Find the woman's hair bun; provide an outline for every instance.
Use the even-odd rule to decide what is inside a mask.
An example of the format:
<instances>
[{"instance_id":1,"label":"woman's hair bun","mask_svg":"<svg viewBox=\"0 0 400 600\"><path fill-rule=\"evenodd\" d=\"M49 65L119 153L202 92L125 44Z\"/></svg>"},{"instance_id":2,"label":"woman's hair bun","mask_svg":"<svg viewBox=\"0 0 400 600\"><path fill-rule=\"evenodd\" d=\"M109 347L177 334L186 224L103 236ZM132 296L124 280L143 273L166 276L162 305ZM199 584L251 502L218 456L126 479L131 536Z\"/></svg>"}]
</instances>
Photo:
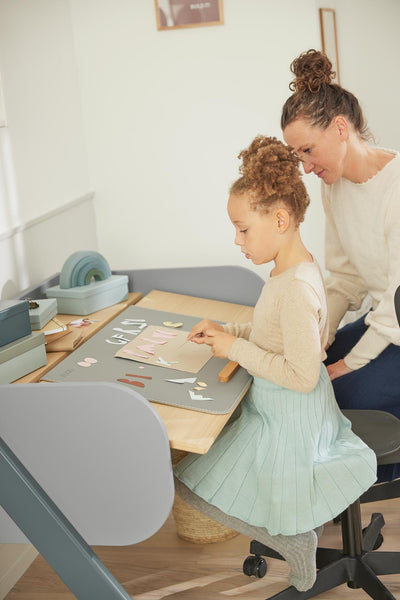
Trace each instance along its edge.
<instances>
[{"instance_id":1,"label":"woman's hair bun","mask_svg":"<svg viewBox=\"0 0 400 600\"><path fill-rule=\"evenodd\" d=\"M290 83L289 88L293 91L299 93L307 92L318 93L323 85L328 85L332 83L336 75L332 68L332 63L326 55L319 51L310 49L297 57L292 63L290 68L296 78Z\"/></svg>"}]
</instances>

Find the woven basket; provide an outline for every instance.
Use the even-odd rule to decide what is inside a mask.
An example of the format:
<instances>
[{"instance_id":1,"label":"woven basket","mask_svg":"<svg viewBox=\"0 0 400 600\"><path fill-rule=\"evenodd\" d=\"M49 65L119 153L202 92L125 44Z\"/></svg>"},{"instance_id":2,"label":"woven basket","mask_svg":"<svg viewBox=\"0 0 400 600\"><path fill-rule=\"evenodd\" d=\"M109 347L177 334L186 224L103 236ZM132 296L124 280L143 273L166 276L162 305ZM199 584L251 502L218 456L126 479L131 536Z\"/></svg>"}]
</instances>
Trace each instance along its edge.
<instances>
[{"instance_id":1,"label":"woven basket","mask_svg":"<svg viewBox=\"0 0 400 600\"><path fill-rule=\"evenodd\" d=\"M224 526L209 518L186 503L175 493L173 508L173 512L178 536L183 539L192 543L203 544L226 541L238 535L238 532ZM176 450L172 450L171 453L173 466L188 454L183 451Z\"/></svg>"}]
</instances>

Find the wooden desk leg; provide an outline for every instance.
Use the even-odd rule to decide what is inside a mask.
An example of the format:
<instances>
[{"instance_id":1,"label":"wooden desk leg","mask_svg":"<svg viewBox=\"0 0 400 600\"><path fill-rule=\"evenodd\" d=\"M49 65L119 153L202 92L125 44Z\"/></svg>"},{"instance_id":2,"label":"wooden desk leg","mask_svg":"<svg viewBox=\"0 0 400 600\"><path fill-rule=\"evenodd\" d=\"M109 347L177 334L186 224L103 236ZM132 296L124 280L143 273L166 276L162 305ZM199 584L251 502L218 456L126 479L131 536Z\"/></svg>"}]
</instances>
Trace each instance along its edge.
<instances>
[{"instance_id":1,"label":"wooden desk leg","mask_svg":"<svg viewBox=\"0 0 400 600\"><path fill-rule=\"evenodd\" d=\"M69 588L78 600L93 598L97 600L131 600L131 597L107 569L90 547L13 453L0 437L0 504Z\"/></svg>"}]
</instances>

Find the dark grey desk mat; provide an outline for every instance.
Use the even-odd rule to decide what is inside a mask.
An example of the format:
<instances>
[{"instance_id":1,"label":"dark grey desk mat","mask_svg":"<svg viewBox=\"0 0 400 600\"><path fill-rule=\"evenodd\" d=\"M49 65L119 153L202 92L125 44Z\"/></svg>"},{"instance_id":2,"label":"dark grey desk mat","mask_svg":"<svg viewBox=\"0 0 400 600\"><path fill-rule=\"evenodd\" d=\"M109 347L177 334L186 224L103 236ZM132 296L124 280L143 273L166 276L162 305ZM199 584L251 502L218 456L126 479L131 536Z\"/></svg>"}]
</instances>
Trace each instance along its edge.
<instances>
[{"instance_id":1,"label":"dark grey desk mat","mask_svg":"<svg viewBox=\"0 0 400 600\"><path fill-rule=\"evenodd\" d=\"M241 399L251 384L252 378L245 369L240 368L228 383L218 382L218 375L228 360L212 357L197 374L183 372L175 369L149 365L115 356L116 352L135 337L141 331L135 321L142 320L148 325L162 325L164 321L179 322L183 324L181 329L190 331L201 318L131 306L124 311L86 342L80 346L58 365L47 373L41 381L56 382L105 381L118 383L118 379L141 382L145 387L134 387L137 391L150 400L169 405L216 414L224 414L230 412ZM207 383L207 387L200 391L193 392L211 400L199 399L192 399L188 392L195 387L196 383L168 383L166 379L194 378L198 381ZM80 361L91 366L79 366ZM86 361L87 358L96 360L97 362ZM126 374L140 375L142 377L134 377ZM132 385L127 382L120 385Z\"/></svg>"}]
</instances>

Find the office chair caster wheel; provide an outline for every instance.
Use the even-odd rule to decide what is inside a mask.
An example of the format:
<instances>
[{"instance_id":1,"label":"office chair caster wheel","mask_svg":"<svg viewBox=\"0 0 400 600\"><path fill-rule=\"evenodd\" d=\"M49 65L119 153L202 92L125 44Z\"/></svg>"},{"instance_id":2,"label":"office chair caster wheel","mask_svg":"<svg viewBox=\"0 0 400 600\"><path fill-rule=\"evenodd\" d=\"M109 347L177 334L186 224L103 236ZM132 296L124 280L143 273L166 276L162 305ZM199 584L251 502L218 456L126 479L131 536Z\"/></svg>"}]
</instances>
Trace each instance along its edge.
<instances>
[{"instance_id":1,"label":"office chair caster wheel","mask_svg":"<svg viewBox=\"0 0 400 600\"><path fill-rule=\"evenodd\" d=\"M258 578L263 578L267 571L267 564L264 558L260 556L248 556L245 560L243 564L243 572L248 576L254 576Z\"/></svg>"},{"instance_id":2,"label":"office chair caster wheel","mask_svg":"<svg viewBox=\"0 0 400 600\"><path fill-rule=\"evenodd\" d=\"M382 533L379 533L372 548L372 550L376 550L380 548L383 543L384 539ZM363 535L366 530L368 528L364 528L363 531Z\"/></svg>"}]
</instances>

